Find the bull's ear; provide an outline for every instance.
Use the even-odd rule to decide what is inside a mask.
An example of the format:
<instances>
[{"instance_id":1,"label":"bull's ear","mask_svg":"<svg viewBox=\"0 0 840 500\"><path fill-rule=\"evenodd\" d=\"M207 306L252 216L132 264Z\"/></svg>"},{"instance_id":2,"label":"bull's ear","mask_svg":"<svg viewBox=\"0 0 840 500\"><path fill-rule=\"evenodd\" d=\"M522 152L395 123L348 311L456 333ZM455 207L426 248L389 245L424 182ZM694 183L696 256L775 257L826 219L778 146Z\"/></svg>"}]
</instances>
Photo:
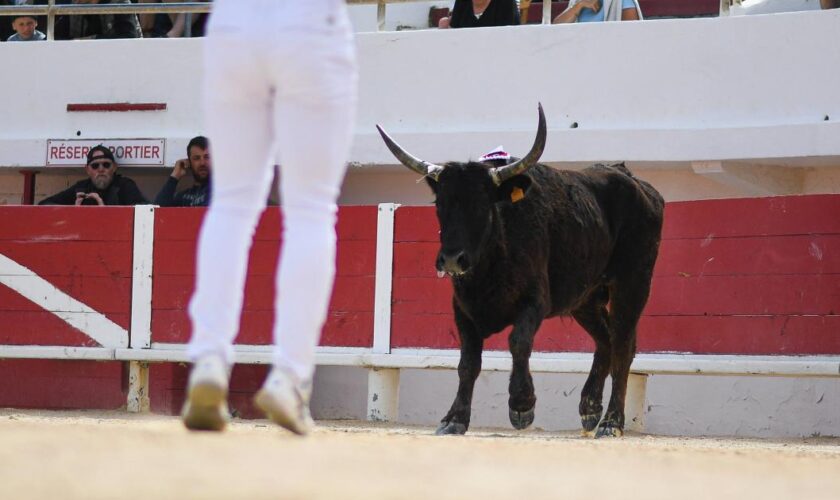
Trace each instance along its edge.
<instances>
[{"instance_id":1,"label":"bull's ear","mask_svg":"<svg viewBox=\"0 0 840 500\"><path fill-rule=\"evenodd\" d=\"M531 178L526 175L515 175L515 176L503 182L496 190L497 196L497 203L517 203L526 197L527 193L531 186L532 182Z\"/></svg>"}]
</instances>

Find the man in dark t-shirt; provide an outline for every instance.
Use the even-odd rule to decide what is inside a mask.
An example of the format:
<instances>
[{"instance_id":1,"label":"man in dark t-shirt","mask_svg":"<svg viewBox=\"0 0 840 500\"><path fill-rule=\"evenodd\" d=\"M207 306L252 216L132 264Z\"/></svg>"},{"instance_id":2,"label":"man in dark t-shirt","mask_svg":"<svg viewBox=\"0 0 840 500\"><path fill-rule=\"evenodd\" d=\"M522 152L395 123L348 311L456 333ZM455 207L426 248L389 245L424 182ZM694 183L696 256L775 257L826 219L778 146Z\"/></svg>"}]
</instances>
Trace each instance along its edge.
<instances>
[{"instance_id":1,"label":"man in dark t-shirt","mask_svg":"<svg viewBox=\"0 0 840 500\"><path fill-rule=\"evenodd\" d=\"M135 183L130 179L116 174L117 166L114 156L110 149L102 145L98 145L88 150L85 170L89 178L78 182L69 188L41 201L38 205L135 205L148 203Z\"/></svg>"},{"instance_id":2,"label":"man in dark t-shirt","mask_svg":"<svg viewBox=\"0 0 840 500\"><path fill-rule=\"evenodd\" d=\"M212 165L207 137L201 136L196 136L188 142L187 151L188 157L177 161L172 173L156 197L154 203L163 207L205 207L210 205L210 184ZM187 170L192 173L193 183L192 187L176 193L177 186L181 178L185 176Z\"/></svg>"}]
</instances>

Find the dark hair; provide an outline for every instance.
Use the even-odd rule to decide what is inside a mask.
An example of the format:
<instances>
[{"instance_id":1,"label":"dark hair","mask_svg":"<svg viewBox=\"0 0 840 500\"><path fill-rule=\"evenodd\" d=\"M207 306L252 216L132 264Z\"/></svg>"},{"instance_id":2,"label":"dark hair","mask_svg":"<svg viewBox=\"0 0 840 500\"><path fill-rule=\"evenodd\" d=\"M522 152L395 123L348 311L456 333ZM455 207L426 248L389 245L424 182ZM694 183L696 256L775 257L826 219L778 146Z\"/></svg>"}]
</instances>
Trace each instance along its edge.
<instances>
[{"instance_id":1,"label":"dark hair","mask_svg":"<svg viewBox=\"0 0 840 500\"><path fill-rule=\"evenodd\" d=\"M196 136L190 140L186 148L187 156L188 157L190 156L190 152L192 147L196 146L204 150L208 149L208 139L204 136Z\"/></svg>"}]
</instances>

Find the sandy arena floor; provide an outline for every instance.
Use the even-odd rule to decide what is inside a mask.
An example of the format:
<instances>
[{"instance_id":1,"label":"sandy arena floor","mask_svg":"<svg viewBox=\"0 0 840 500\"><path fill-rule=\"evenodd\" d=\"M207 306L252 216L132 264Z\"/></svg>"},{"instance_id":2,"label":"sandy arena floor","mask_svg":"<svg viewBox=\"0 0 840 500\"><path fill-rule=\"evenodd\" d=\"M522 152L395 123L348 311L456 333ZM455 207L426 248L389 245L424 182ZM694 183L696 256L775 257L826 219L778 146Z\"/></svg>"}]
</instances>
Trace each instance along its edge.
<instances>
[{"instance_id":1,"label":"sandy arena floor","mask_svg":"<svg viewBox=\"0 0 840 500\"><path fill-rule=\"evenodd\" d=\"M224 434L188 433L174 417L102 412L60 412L0 410L0 499L51 498L226 498L442 498L683 499L840 499L840 439L768 441L629 436L616 440L593 440L573 434L477 429L465 437L434 437L431 429L349 422L320 422L318 431L306 440L294 437L263 421L237 421Z\"/></svg>"}]
</instances>

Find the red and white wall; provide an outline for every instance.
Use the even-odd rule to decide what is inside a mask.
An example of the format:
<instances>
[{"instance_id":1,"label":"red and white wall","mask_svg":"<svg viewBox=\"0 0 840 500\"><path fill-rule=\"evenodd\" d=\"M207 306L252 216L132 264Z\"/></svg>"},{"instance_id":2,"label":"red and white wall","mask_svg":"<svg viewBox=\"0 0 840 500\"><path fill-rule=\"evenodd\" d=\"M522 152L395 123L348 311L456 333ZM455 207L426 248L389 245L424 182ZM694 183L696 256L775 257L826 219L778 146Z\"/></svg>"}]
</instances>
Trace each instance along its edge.
<instances>
[{"instance_id":1,"label":"red and white wall","mask_svg":"<svg viewBox=\"0 0 840 500\"><path fill-rule=\"evenodd\" d=\"M129 376L124 354L143 351L139 359L183 359L170 354L190 338L186 306L193 287L195 243L204 209L7 207L0 212L0 338L0 368L0 406L63 408L117 408L125 406ZM659 353L683 353L722 363L812 362L815 375L836 377L810 380L804 391L822 391L819 403L798 405L804 419L840 402L837 380L840 356L840 224L840 195L825 195L668 203L662 246L649 303L640 325L638 370L646 371ZM390 246L383 248L382 233L392 230L380 207L344 207L339 211L337 280L320 349L322 363L332 355L439 355L457 349L457 334L451 314L449 281L435 277L433 264L437 246L437 224L432 207L400 207L395 212ZM279 251L280 215L274 208L263 214L252 249L239 339L244 353L267 354L271 339L273 268ZM445 409L455 382L415 385L425 377L440 378L442 373L420 369L402 380L400 419L421 422ZM571 320L552 319L545 322L535 343L535 356L551 361L552 354L592 352L592 342ZM175 413L183 400L186 367L172 362L152 365L150 389L152 411ZM322 401L351 399L363 381L346 368L320 368ZM249 399L265 372L265 367L242 365L235 371L231 403L243 417L255 415ZM814 423L821 434L840 434L837 418ZM573 419L537 425L575 428L574 412L565 408L554 413ZM506 350L505 336L496 334L487 344L487 350ZM493 411L476 410L479 425L504 425L489 418ZM354 416L333 401L325 411L328 416ZM441 394L432 413L425 409L429 391ZM484 375L497 384L491 400L506 387L498 374ZM329 374L345 369L348 377L337 385ZM564 376L557 375L541 388L555 387ZM377 263L389 252L393 254L390 267ZM717 418L728 423L724 407ZM552 411L537 411L550 420Z\"/></svg>"},{"instance_id":2,"label":"red and white wall","mask_svg":"<svg viewBox=\"0 0 840 500\"><path fill-rule=\"evenodd\" d=\"M360 103L348 182L342 197L342 204L427 203L430 197L423 185L416 185L383 147L373 125L380 123L415 154L436 162L477 157L500 144L515 154L528 149L536 127L536 102L544 103L550 131L544 161L561 168L578 168L592 162L622 160L661 190L668 201L716 198L840 192L840 104L835 95L840 82L840 54L834 49L840 11L830 10L743 17L653 20L644 22L561 26L524 26L468 30L359 33ZM48 139L164 139L164 166L125 168L151 199L192 136L203 132L200 90L202 40L149 40L0 45L0 58L10 67L26 67L38 79L5 79L1 84L6 119L0 125L0 203L19 203L23 186L20 169L37 169L35 201L72 183L83 175L79 167L45 167ZM165 110L96 112L70 105L118 103L165 105ZM90 79L88 61L109 61L109 78Z\"/></svg>"}]
</instances>

